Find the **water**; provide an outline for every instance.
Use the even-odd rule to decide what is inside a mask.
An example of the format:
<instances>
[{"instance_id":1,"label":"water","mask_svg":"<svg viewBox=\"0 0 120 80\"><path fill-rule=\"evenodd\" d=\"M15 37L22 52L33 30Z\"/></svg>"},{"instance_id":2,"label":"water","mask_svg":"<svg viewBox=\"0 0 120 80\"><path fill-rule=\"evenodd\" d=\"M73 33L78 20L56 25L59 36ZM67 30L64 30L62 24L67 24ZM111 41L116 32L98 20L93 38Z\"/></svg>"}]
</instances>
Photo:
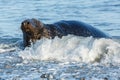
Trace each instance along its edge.
<instances>
[{"instance_id":1,"label":"water","mask_svg":"<svg viewBox=\"0 0 120 80\"><path fill-rule=\"evenodd\" d=\"M118 0L62 0L26 0L0 0L0 80L81 80L85 78L85 80L106 80L104 79L113 80L120 80L120 24L120 1ZM20 25L23 20L27 19L28 18L36 18L40 20L45 23L52 23L61 20L76 20L85 22L92 25L114 37L113 39L95 39L91 37L83 38L85 37L78 37L73 35L69 35L60 39L56 37L54 40L50 40L46 39L39 40L33 45L29 48L26 48L24 51L22 48L22 33L20 29Z\"/></svg>"}]
</instances>

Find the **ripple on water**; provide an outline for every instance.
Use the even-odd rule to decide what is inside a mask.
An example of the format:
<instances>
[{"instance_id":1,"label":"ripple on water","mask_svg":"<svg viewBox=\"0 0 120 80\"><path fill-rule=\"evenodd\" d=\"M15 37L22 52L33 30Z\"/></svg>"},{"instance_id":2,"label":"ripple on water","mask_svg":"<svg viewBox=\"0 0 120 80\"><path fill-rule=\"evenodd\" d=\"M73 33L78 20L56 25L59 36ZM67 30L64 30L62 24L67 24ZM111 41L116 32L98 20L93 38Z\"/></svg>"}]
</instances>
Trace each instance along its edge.
<instances>
[{"instance_id":1,"label":"ripple on water","mask_svg":"<svg viewBox=\"0 0 120 80\"><path fill-rule=\"evenodd\" d=\"M120 54L119 56L120 50L120 38L118 38L120 35L119 25L120 27L119 18L120 20L119 12L120 14L119 5L119 0L95 0L97 1L88 0L52 0L51 1L45 0L0 0L0 80L20 80L18 79L27 80L38 80L42 79L49 80L84 80L120 80L120 75L119 77L120 71ZM50 40L44 39L40 41L39 41L33 46L29 48L24 50L21 48L22 44L22 33L20 29L20 25L23 20L27 19L28 18L36 18L40 20L45 23L52 23L61 20L74 20L83 21L96 27L113 36L116 36L116 39L113 40L109 39L101 39L93 40L93 38L80 38L73 36L69 36L61 40L57 38L54 40Z\"/></svg>"}]
</instances>

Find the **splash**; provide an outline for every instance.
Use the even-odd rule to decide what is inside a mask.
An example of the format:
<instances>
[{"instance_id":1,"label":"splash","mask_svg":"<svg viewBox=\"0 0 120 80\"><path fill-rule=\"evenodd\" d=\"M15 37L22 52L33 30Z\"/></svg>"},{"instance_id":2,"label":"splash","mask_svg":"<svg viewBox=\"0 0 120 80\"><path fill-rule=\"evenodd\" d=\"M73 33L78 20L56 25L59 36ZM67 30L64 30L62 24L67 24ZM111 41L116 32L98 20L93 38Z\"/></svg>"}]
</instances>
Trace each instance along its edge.
<instances>
[{"instance_id":1,"label":"splash","mask_svg":"<svg viewBox=\"0 0 120 80\"><path fill-rule=\"evenodd\" d=\"M16 48L11 46L13 45L11 44L0 44L0 53L11 52L11 51L15 51Z\"/></svg>"},{"instance_id":2,"label":"splash","mask_svg":"<svg viewBox=\"0 0 120 80\"><path fill-rule=\"evenodd\" d=\"M37 41L35 44L28 48L28 46L25 50L21 51L20 50L19 57L20 55L23 59L34 60L50 60L63 61L69 61L86 62L101 62L103 61L120 63L120 43L117 42L111 39L105 39L103 38L99 39L95 39L91 37L86 37L88 38L76 36L72 35L68 35L70 36L64 37L61 39L60 40L57 36L55 39L47 39L45 38Z\"/></svg>"}]
</instances>

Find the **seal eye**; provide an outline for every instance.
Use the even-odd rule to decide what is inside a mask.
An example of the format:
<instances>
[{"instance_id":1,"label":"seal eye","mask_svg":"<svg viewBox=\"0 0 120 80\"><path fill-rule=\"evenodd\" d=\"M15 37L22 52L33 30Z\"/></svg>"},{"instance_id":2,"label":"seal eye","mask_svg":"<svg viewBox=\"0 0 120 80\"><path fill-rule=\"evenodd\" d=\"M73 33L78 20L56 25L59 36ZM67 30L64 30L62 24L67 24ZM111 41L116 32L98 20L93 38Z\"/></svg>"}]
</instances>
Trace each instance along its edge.
<instances>
[{"instance_id":1,"label":"seal eye","mask_svg":"<svg viewBox=\"0 0 120 80\"><path fill-rule=\"evenodd\" d=\"M23 25L25 23L22 22L21 24Z\"/></svg>"},{"instance_id":2,"label":"seal eye","mask_svg":"<svg viewBox=\"0 0 120 80\"><path fill-rule=\"evenodd\" d=\"M27 22L27 24L30 24L30 22Z\"/></svg>"},{"instance_id":3,"label":"seal eye","mask_svg":"<svg viewBox=\"0 0 120 80\"><path fill-rule=\"evenodd\" d=\"M25 24L23 21L22 23L23 27Z\"/></svg>"}]
</instances>

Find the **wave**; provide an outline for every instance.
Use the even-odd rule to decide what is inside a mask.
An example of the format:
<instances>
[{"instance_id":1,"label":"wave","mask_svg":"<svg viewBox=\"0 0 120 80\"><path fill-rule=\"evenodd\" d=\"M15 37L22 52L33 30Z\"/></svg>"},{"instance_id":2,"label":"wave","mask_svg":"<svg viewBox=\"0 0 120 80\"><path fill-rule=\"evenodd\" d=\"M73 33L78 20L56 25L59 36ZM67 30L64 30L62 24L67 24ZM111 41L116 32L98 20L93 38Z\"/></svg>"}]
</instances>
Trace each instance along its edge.
<instances>
[{"instance_id":1,"label":"wave","mask_svg":"<svg viewBox=\"0 0 120 80\"><path fill-rule=\"evenodd\" d=\"M15 51L19 49L23 49L23 47L22 44L23 46L21 39L17 38L10 38L12 39L7 38L3 39L5 38L0 38L0 53L11 52Z\"/></svg>"},{"instance_id":2,"label":"wave","mask_svg":"<svg viewBox=\"0 0 120 80\"><path fill-rule=\"evenodd\" d=\"M11 52L11 51L15 51L17 49L11 44L0 44L0 53Z\"/></svg>"},{"instance_id":3,"label":"wave","mask_svg":"<svg viewBox=\"0 0 120 80\"><path fill-rule=\"evenodd\" d=\"M62 62L66 61L70 61L85 62L111 62L120 63L120 43L111 39L107 39L103 38L99 39L95 39L91 37L86 37L88 38L75 36L74 35L70 35L66 37L62 37L62 39L60 39L57 37L54 39L46 39L46 38L39 40L33 45L33 43L31 47L24 48L26 49L19 52L19 56L23 58L23 59L32 60L49 60L62 61Z\"/></svg>"}]
</instances>

